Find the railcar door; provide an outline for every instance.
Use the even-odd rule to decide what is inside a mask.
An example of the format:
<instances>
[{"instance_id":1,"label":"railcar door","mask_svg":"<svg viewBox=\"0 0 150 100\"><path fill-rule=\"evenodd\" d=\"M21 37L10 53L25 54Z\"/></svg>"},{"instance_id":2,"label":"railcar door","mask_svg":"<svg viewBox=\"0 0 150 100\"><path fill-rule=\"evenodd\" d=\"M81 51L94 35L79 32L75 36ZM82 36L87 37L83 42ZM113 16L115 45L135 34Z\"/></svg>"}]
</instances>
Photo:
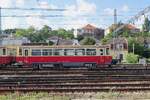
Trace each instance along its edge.
<instances>
[{"instance_id":1,"label":"railcar door","mask_svg":"<svg viewBox=\"0 0 150 100\"><path fill-rule=\"evenodd\" d=\"M25 48L23 51L24 57L24 63L29 64L29 49Z\"/></svg>"}]
</instances>

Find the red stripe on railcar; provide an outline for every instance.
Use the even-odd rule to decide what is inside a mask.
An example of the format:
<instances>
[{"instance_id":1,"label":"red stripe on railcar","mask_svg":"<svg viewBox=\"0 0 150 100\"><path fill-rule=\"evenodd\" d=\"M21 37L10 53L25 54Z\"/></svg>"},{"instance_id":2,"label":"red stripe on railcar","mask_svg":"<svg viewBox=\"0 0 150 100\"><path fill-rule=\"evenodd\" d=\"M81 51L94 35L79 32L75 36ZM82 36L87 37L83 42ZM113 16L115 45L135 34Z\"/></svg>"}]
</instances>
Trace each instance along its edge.
<instances>
[{"instance_id":1,"label":"red stripe on railcar","mask_svg":"<svg viewBox=\"0 0 150 100\"><path fill-rule=\"evenodd\" d=\"M33 56L31 57L16 57L16 61L18 62L22 62L28 64L33 64L31 63L35 62L33 63L38 62L36 63L41 62L45 63L48 62L63 62L61 63L66 62L71 62L69 63L74 62L93 62L99 64L110 64L112 60L112 57L110 56Z\"/></svg>"},{"instance_id":2,"label":"red stripe on railcar","mask_svg":"<svg viewBox=\"0 0 150 100\"><path fill-rule=\"evenodd\" d=\"M0 64L9 64L13 61L13 57L11 56L0 56Z\"/></svg>"}]
</instances>

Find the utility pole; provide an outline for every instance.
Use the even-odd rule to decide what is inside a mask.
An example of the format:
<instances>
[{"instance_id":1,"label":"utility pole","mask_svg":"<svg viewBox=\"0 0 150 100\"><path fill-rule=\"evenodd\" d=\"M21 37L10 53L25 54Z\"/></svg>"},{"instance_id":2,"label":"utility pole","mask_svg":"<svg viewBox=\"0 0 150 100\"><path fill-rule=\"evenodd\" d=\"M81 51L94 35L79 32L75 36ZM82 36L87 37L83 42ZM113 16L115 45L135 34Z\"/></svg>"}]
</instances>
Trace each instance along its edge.
<instances>
[{"instance_id":1,"label":"utility pole","mask_svg":"<svg viewBox=\"0 0 150 100\"><path fill-rule=\"evenodd\" d=\"M114 9L114 31L117 27L117 9ZM116 32L113 32L113 47L114 55L116 55L115 52L116 45L115 44Z\"/></svg>"},{"instance_id":2,"label":"utility pole","mask_svg":"<svg viewBox=\"0 0 150 100\"><path fill-rule=\"evenodd\" d=\"M117 22L117 9L114 9L114 23L116 26Z\"/></svg>"},{"instance_id":3,"label":"utility pole","mask_svg":"<svg viewBox=\"0 0 150 100\"><path fill-rule=\"evenodd\" d=\"M118 26L117 23L117 9L114 9L114 29L115 31ZM115 32L114 31L113 36L116 37L117 33Z\"/></svg>"},{"instance_id":4,"label":"utility pole","mask_svg":"<svg viewBox=\"0 0 150 100\"><path fill-rule=\"evenodd\" d=\"M135 54L135 44L133 42L133 54Z\"/></svg>"}]
</instances>

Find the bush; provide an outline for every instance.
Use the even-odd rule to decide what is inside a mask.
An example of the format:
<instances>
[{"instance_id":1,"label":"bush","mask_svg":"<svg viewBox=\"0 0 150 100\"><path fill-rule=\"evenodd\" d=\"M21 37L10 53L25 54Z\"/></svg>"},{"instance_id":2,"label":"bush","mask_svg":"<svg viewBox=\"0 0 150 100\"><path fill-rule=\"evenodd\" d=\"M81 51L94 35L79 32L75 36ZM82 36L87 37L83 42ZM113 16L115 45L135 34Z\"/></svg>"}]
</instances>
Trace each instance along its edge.
<instances>
[{"instance_id":1,"label":"bush","mask_svg":"<svg viewBox=\"0 0 150 100\"><path fill-rule=\"evenodd\" d=\"M132 54L134 53L130 53L126 55L126 61L129 63L138 63L138 55Z\"/></svg>"}]
</instances>

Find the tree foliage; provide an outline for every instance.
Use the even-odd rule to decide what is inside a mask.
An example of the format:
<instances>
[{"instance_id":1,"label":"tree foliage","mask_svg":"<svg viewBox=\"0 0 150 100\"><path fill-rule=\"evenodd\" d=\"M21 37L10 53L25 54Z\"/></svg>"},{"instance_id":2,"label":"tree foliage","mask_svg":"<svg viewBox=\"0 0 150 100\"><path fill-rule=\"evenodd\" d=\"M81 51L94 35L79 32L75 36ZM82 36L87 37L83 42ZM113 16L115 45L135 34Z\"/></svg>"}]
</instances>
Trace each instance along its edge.
<instances>
[{"instance_id":1,"label":"tree foliage","mask_svg":"<svg viewBox=\"0 0 150 100\"><path fill-rule=\"evenodd\" d=\"M96 42L93 38L87 37L85 37L81 42L82 45L94 45Z\"/></svg>"},{"instance_id":2,"label":"tree foliage","mask_svg":"<svg viewBox=\"0 0 150 100\"><path fill-rule=\"evenodd\" d=\"M149 32L150 30L150 21L147 16L144 21L144 23L142 27L143 32Z\"/></svg>"},{"instance_id":3,"label":"tree foliage","mask_svg":"<svg viewBox=\"0 0 150 100\"><path fill-rule=\"evenodd\" d=\"M130 53L126 55L126 59L127 63L138 63L138 55L132 54L134 53Z\"/></svg>"},{"instance_id":4,"label":"tree foliage","mask_svg":"<svg viewBox=\"0 0 150 100\"><path fill-rule=\"evenodd\" d=\"M140 41L137 36L135 39L134 37L130 37L129 39L128 37L128 50L130 53L133 52L133 43L134 45L134 53L142 57L150 58L150 49L145 47L144 43L140 42Z\"/></svg>"},{"instance_id":5,"label":"tree foliage","mask_svg":"<svg viewBox=\"0 0 150 100\"><path fill-rule=\"evenodd\" d=\"M51 27L50 27L46 25L45 25L40 29L38 30L33 27L30 27L26 29L16 29L15 35L18 37L26 37L32 42L46 42L47 39L51 36L57 36L61 37L65 39L70 39L74 38L73 32L69 30L61 29L56 30L52 30Z\"/></svg>"}]
</instances>

